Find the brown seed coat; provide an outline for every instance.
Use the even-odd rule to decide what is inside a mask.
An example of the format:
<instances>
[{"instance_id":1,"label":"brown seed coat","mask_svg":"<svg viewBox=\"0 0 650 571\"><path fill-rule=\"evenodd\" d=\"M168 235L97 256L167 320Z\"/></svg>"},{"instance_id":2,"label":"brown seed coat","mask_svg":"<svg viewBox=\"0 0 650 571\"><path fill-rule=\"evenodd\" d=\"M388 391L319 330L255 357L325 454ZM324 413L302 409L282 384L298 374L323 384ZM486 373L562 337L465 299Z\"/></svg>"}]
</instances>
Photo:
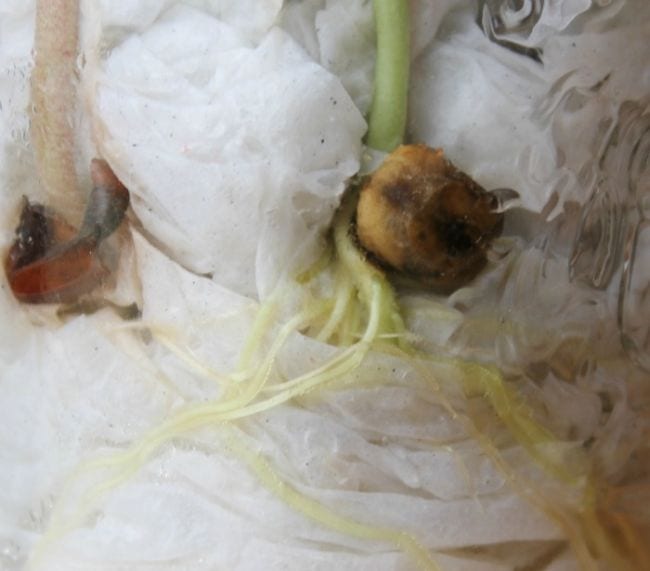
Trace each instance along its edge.
<instances>
[{"instance_id":1,"label":"brown seed coat","mask_svg":"<svg viewBox=\"0 0 650 571\"><path fill-rule=\"evenodd\" d=\"M503 215L495 212L496 198L451 164L440 149L432 149L424 145L403 145L390 154L380 168L368 178L361 190L356 219L358 237L361 245L384 266L441 291L449 291L462 286L475 277L487 262L486 252L492 239L500 233L503 223Z\"/></svg>"}]
</instances>

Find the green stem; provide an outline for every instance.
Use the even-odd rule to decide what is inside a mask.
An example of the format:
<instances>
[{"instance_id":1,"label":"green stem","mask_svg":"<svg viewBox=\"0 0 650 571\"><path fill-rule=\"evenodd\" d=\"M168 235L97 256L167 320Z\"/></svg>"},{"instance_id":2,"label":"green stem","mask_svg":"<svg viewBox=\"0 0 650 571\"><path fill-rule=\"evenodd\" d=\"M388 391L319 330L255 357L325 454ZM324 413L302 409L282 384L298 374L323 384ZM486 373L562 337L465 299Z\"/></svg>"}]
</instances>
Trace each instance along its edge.
<instances>
[{"instance_id":1,"label":"green stem","mask_svg":"<svg viewBox=\"0 0 650 571\"><path fill-rule=\"evenodd\" d=\"M408 0L374 0L374 6L377 42L377 55L375 69L375 81L373 99L370 112L367 142L368 146L375 149L390 152L402 143L406 126L407 114L410 53L409 42L409 19Z\"/></svg>"}]
</instances>

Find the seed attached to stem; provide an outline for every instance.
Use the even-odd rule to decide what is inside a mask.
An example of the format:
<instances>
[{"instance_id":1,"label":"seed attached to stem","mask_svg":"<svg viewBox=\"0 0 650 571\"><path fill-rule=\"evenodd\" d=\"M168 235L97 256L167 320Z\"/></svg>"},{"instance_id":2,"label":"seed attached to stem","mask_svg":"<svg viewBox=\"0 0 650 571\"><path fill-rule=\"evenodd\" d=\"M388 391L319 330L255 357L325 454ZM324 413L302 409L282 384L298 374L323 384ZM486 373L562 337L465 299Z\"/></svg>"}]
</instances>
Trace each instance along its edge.
<instances>
[{"instance_id":1,"label":"seed attached to stem","mask_svg":"<svg viewBox=\"0 0 650 571\"><path fill-rule=\"evenodd\" d=\"M357 232L360 243L381 265L442 292L448 292L464 285L474 278L486 264L486 254L491 242L501 231L503 224L503 214L497 212L498 200L448 161L440 149L432 149L424 145L404 145L397 148L369 178L362 188L357 209Z\"/></svg>"},{"instance_id":2,"label":"seed attached to stem","mask_svg":"<svg viewBox=\"0 0 650 571\"><path fill-rule=\"evenodd\" d=\"M30 203L26 198L16 232L16 238L5 259L5 271L13 293L18 300L27 303L47 303L74 302L81 295L97 287L109 271L104 265L98 253L99 244L121 224L129 203L129 192L115 176L106 161L95 159L90 167L94 186L90 195L81 229L78 231L54 212L41 205Z\"/></svg>"}]
</instances>

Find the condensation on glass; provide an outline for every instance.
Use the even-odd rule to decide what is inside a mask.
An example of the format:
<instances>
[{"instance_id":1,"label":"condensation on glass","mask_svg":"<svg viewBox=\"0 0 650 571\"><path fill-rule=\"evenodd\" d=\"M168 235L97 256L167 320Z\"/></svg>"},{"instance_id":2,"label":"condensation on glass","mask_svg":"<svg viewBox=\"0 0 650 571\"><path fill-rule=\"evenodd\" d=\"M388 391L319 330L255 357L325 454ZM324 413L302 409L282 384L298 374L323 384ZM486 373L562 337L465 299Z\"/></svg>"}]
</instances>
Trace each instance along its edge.
<instances>
[{"instance_id":1,"label":"condensation on glass","mask_svg":"<svg viewBox=\"0 0 650 571\"><path fill-rule=\"evenodd\" d=\"M572 223L573 237L568 258L570 279L579 286L610 291L615 300L616 319L622 347L637 364L650 372L650 94L639 101L625 101L611 108L599 121L597 140L584 142L595 150L592 159L586 163L578 174L578 182L586 190L588 198L580 207ZM541 0L480 0L476 20L490 39L505 48L543 63L543 51L535 43L537 29L546 12L556 9L554 3ZM597 93L601 85L595 84L589 93L559 85L557 91L559 100L554 111L561 114L577 113L588 104L588 98ZM612 3L608 0L603 0L593 4L603 7ZM604 76L601 83L606 83L609 78Z\"/></svg>"}]
</instances>

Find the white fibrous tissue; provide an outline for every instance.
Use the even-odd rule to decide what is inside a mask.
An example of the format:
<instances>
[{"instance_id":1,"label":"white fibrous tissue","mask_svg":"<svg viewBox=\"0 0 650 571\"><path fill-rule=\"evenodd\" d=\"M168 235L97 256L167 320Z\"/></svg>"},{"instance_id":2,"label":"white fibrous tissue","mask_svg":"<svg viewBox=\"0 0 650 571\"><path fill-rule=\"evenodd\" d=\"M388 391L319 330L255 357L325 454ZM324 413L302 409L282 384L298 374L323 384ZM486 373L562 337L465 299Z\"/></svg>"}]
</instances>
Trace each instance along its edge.
<instances>
[{"instance_id":1,"label":"white fibrous tissue","mask_svg":"<svg viewBox=\"0 0 650 571\"><path fill-rule=\"evenodd\" d=\"M91 311L17 302L2 271L0 295L0 569L7 571L281 570L480 571L650 568L650 199L650 4L645 0L410 0L411 66L406 141L444 149L446 156L487 190L514 189L520 197L505 204L505 229L490 249L487 267L471 283L447 296L397 284L394 292L405 329L396 335L378 333L371 290L350 289L334 259L331 226L346 189L370 159L364 143L376 66L374 4L369 0L134 0L114 2L80 1L77 107L72 113L80 184L87 186L89 158L102 156L131 193L131 209L115 243L114 276L92 297L106 301ZM30 140L30 76L32 68L37 1L5 0L0 8L0 246L4 260L13 238L23 199L46 202ZM118 308L136 303L139 317L126 320ZM355 330L333 333L340 323L357 323Z\"/></svg>"}]
</instances>

